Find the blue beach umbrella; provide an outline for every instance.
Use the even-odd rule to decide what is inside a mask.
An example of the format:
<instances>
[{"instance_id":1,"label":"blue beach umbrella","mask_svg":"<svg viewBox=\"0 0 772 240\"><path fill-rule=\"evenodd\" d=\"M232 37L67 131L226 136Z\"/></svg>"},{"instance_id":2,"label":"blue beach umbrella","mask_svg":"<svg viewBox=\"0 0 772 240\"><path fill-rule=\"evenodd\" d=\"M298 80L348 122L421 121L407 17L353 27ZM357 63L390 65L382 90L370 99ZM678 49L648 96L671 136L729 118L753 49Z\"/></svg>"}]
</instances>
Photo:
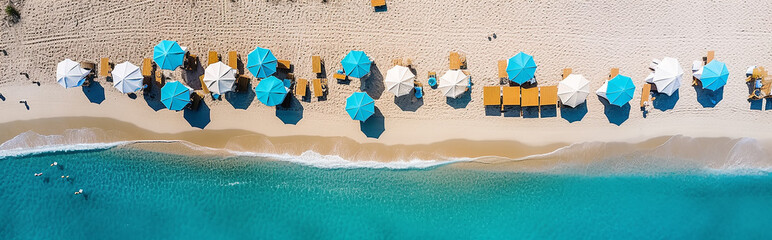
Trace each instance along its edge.
<instances>
[{"instance_id":1,"label":"blue beach umbrella","mask_svg":"<svg viewBox=\"0 0 772 240\"><path fill-rule=\"evenodd\" d=\"M154 47L153 59L155 63L162 69L170 70L174 70L183 64L185 53L176 41L163 40L158 44Z\"/></svg>"},{"instance_id":2,"label":"blue beach umbrella","mask_svg":"<svg viewBox=\"0 0 772 240\"><path fill-rule=\"evenodd\" d=\"M346 111L352 119L362 121L366 121L369 117L373 115L375 111L374 101L367 93L361 92L356 92L346 99Z\"/></svg>"},{"instance_id":3,"label":"blue beach umbrella","mask_svg":"<svg viewBox=\"0 0 772 240\"><path fill-rule=\"evenodd\" d=\"M607 86L606 93L606 97L608 101L612 104L620 107L632 100L635 90L635 86L631 78L626 76L618 75L607 82Z\"/></svg>"},{"instance_id":4,"label":"blue beach umbrella","mask_svg":"<svg viewBox=\"0 0 772 240\"><path fill-rule=\"evenodd\" d=\"M190 103L190 89L181 83L177 81L173 81L164 85L161 90L161 101L169 110L178 111L182 110L186 106Z\"/></svg>"},{"instance_id":5,"label":"blue beach umbrella","mask_svg":"<svg viewBox=\"0 0 772 240\"><path fill-rule=\"evenodd\" d=\"M371 62L368 56L362 51L351 51L342 59L341 64L347 76L355 77L356 78L360 78L364 76L370 72Z\"/></svg>"},{"instance_id":6,"label":"blue beach umbrella","mask_svg":"<svg viewBox=\"0 0 772 240\"><path fill-rule=\"evenodd\" d=\"M700 80L702 83L702 87L709 90L714 91L723 86L727 83L729 73L725 63L721 62L717 60L712 60L711 62L704 66L702 75Z\"/></svg>"},{"instance_id":7,"label":"blue beach umbrella","mask_svg":"<svg viewBox=\"0 0 772 240\"><path fill-rule=\"evenodd\" d=\"M264 79L259 82L255 89L256 96L259 101L268 106L275 106L281 104L284 100L289 90L285 87L284 82L274 76L270 76Z\"/></svg>"},{"instance_id":8,"label":"blue beach umbrella","mask_svg":"<svg viewBox=\"0 0 772 240\"><path fill-rule=\"evenodd\" d=\"M272 54L271 50L263 48L258 47L254 50L248 54L247 67L250 72L257 78L266 78L270 76L276 72L277 64L277 58Z\"/></svg>"},{"instance_id":9,"label":"blue beach umbrella","mask_svg":"<svg viewBox=\"0 0 772 240\"><path fill-rule=\"evenodd\" d=\"M520 52L509 59L506 71L510 80L518 84L522 84L530 80L534 77L535 71L537 67L534 61L532 56L524 53Z\"/></svg>"}]
</instances>

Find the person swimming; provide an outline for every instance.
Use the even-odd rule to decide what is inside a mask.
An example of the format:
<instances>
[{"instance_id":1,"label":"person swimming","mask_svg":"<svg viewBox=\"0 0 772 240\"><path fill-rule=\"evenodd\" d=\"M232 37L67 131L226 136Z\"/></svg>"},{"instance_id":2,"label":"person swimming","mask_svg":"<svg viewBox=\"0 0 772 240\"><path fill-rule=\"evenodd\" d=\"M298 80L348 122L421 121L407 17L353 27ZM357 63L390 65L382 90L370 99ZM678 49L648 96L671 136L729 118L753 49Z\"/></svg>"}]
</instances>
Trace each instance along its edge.
<instances>
[{"instance_id":1,"label":"person swimming","mask_svg":"<svg viewBox=\"0 0 772 240\"><path fill-rule=\"evenodd\" d=\"M54 162L49 166L57 166L58 164L58 162Z\"/></svg>"},{"instance_id":2,"label":"person swimming","mask_svg":"<svg viewBox=\"0 0 772 240\"><path fill-rule=\"evenodd\" d=\"M84 190L80 189L73 194L78 195L83 193L83 191Z\"/></svg>"},{"instance_id":3,"label":"person swimming","mask_svg":"<svg viewBox=\"0 0 772 240\"><path fill-rule=\"evenodd\" d=\"M33 175L38 176L40 176L44 174L42 173L36 173Z\"/></svg>"}]
</instances>

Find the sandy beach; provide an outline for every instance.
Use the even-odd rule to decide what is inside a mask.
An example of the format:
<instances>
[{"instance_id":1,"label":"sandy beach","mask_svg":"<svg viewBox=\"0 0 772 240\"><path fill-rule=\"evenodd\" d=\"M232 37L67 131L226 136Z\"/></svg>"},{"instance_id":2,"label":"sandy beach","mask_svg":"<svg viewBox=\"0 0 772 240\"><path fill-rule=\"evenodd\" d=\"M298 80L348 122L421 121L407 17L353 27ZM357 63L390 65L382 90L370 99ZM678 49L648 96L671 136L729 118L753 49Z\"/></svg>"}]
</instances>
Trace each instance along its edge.
<instances>
[{"instance_id":1,"label":"sandy beach","mask_svg":"<svg viewBox=\"0 0 772 240\"><path fill-rule=\"evenodd\" d=\"M0 143L29 130L42 134L63 134L67 129L92 128L120 132L123 139L180 138L207 147L224 147L233 138L261 135L242 149L262 151L263 137L297 149L280 152L296 153L320 138L373 144L413 158L432 158L436 148L444 150L443 156L466 156L449 150L462 145L481 147L479 151L458 150L478 157L486 151L506 157L518 157L552 151L560 147L583 142L620 142L641 143L665 136L748 138L767 140L769 135L760 129L772 123L772 112L746 100L745 69L751 65L772 66L772 45L768 44L772 26L767 13L753 14L754 10L772 8L772 2L715 3L648 1L585 2L565 1L514 3L503 1L389 1L386 12L374 12L368 1L175 1L130 1L124 4L103 2L26 1L16 6L22 13L21 22L0 27L0 45L9 55L0 57L0 93L4 97L0 105ZM131 98L115 90L103 77L87 88L65 89L55 83L56 64L64 58L96 62L103 56L117 64L128 60L138 66L143 58L151 57L153 45L164 39L176 41L201 57L212 49L222 54L237 50L243 58L257 46L271 49L277 58L292 61L296 78L312 78L311 55L322 55L327 74L340 69L340 61L349 50L364 50L376 64L370 77L340 85L331 79L327 100L298 101L290 110L268 107L255 100L236 98L217 101L207 96L202 110L174 112L158 107L158 99ZM482 102L482 86L498 85L496 63L522 51L532 54L538 66L536 78L540 86L557 85L562 68L570 67L590 80L593 93L606 80L610 68L617 67L636 83L636 92L627 115L616 114L612 124L596 94L589 94L585 113L575 109L557 109L554 117L530 118L487 115ZM426 84L428 70L441 74L448 70L448 52L457 50L466 56L473 83L471 92L457 99L446 99L439 90L426 88L424 99L398 98L385 90L382 79L394 58L411 58L418 80ZM644 116L638 107L640 89L652 58L676 57L686 71L680 92L667 103ZM717 105L705 108L696 89L690 85L690 62L701 58L709 50L716 50L716 59L726 62L731 74ZM344 112L345 98L360 89L374 98L377 109L374 123L364 126ZM203 69L194 72L164 71L164 75L195 87ZM370 158L372 153L345 153L357 160ZM414 156L422 148L441 141L444 145ZM501 151L509 146L484 141L519 142L517 147ZM335 144L321 146L320 151L332 154Z\"/></svg>"}]
</instances>

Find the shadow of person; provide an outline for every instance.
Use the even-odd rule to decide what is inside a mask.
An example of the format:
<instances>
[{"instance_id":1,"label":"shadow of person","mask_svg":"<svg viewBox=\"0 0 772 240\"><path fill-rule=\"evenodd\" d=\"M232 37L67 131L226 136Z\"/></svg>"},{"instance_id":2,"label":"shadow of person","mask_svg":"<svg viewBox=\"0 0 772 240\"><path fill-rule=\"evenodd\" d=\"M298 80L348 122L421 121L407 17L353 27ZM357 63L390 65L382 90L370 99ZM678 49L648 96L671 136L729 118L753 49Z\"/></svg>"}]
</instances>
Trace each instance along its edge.
<instances>
[{"instance_id":1,"label":"shadow of person","mask_svg":"<svg viewBox=\"0 0 772 240\"><path fill-rule=\"evenodd\" d=\"M588 112L587 104L587 100L579 105L573 108L569 107L570 106L561 105L560 112L561 117L571 123L578 121L581 121Z\"/></svg>"},{"instance_id":2,"label":"shadow of person","mask_svg":"<svg viewBox=\"0 0 772 240\"><path fill-rule=\"evenodd\" d=\"M4 95L2 94L0 94L0 99L1 101L5 101L6 99Z\"/></svg>"},{"instance_id":3,"label":"shadow of person","mask_svg":"<svg viewBox=\"0 0 772 240\"><path fill-rule=\"evenodd\" d=\"M185 120L193 127L203 129L211 122L210 109L205 101L201 100L199 106L197 110L192 110L188 108L185 108L183 114Z\"/></svg>"},{"instance_id":4,"label":"shadow of person","mask_svg":"<svg viewBox=\"0 0 772 240\"><path fill-rule=\"evenodd\" d=\"M707 108L711 108L716 106L723 98L723 92L724 88L723 86L714 91L708 90L709 89L704 89L698 85L693 87L696 92L697 96L697 100L703 107Z\"/></svg>"},{"instance_id":5,"label":"shadow of person","mask_svg":"<svg viewBox=\"0 0 772 240\"><path fill-rule=\"evenodd\" d=\"M85 86L81 88L85 95L91 103L101 104L105 99L104 89L100 83L95 81L94 81L87 87Z\"/></svg>"},{"instance_id":6,"label":"shadow of person","mask_svg":"<svg viewBox=\"0 0 772 240\"><path fill-rule=\"evenodd\" d=\"M455 109L457 109L466 108L471 100L471 91L467 90L456 98L454 98L446 97L446 104L447 104Z\"/></svg>"},{"instance_id":7,"label":"shadow of person","mask_svg":"<svg viewBox=\"0 0 772 240\"><path fill-rule=\"evenodd\" d=\"M360 90L364 91L371 97L376 100L380 98L383 93L385 89L383 80L383 76L375 63L372 63L369 74L360 79Z\"/></svg>"},{"instance_id":8,"label":"shadow of person","mask_svg":"<svg viewBox=\"0 0 772 240\"><path fill-rule=\"evenodd\" d=\"M628 102L621 107L610 103L608 100L602 97L599 97L599 101L604 105L604 113L610 123L614 124L618 126L625 122L629 117L631 106Z\"/></svg>"},{"instance_id":9,"label":"shadow of person","mask_svg":"<svg viewBox=\"0 0 772 240\"><path fill-rule=\"evenodd\" d=\"M654 94L655 98L652 103L653 107L654 108L663 111L669 110L674 108L676 104L679 99L679 93L680 89L674 92L671 96L669 96L663 93L656 93Z\"/></svg>"},{"instance_id":10,"label":"shadow of person","mask_svg":"<svg viewBox=\"0 0 772 240\"><path fill-rule=\"evenodd\" d=\"M288 95L284 102L276 107L276 115L284 124L288 124L295 125L303 118L303 113L304 109L302 105L299 100L297 100L294 96Z\"/></svg>"},{"instance_id":11,"label":"shadow of person","mask_svg":"<svg viewBox=\"0 0 772 240\"><path fill-rule=\"evenodd\" d=\"M236 109L240 109L245 110L251 105L255 98L255 94L250 85L247 90L236 92L230 91L232 92L226 92L224 98Z\"/></svg>"},{"instance_id":12,"label":"shadow of person","mask_svg":"<svg viewBox=\"0 0 772 240\"><path fill-rule=\"evenodd\" d=\"M394 103L403 111L407 111L414 112L422 106L424 102L423 103L423 98L415 98L415 96L412 91L410 94L405 95L397 97L395 95L394 99Z\"/></svg>"},{"instance_id":13,"label":"shadow of person","mask_svg":"<svg viewBox=\"0 0 772 240\"><path fill-rule=\"evenodd\" d=\"M378 139L382 134L385 130L385 117L381 112L378 107L375 107L375 111L373 115L364 122L360 122L360 130L364 133L366 137L370 138L374 138Z\"/></svg>"}]
</instances>

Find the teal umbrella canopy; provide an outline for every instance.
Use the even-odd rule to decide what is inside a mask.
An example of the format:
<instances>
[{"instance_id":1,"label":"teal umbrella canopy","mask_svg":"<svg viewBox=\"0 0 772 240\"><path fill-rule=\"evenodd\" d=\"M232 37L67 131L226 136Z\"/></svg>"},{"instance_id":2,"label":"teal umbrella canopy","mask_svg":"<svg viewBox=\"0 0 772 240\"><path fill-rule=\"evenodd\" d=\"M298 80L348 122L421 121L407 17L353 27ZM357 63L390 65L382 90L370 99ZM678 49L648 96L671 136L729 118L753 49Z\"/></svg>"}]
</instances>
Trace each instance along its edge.
<instances>
[{"instance_id":1,"label":"teal umbrella canopy","mask_svg":"<svg viewBox=\"0 0 772 240\"><path fill-rule=\"evenodd\" d=\"M288 92L288 90L284 85L283 81L273 76L268 76L270 77L264 79L259 82L255 89L256 96L259 101L268 106L275 106L281 104L284 100Z\"/></svg>"},{"instance_id":2,"label":"teal umbrella canopy","mask_svg":"<svg viewBox=\"0 0 772 240\"><path fill-rule=\"evenodd\" d=\"M606 93L606 97L608 101L612 104L620 107L624 105L629 102L633 98L635 90L635 86L631 78L626 76L618 75L607 82L607 86Z\"/></svg>"},{"instance_id":3,"label":"teal umbrella canopy","mask_svg":"<svg viewBox=\"0 0 772 240\"><path fill-rule=\"evenodd\" d=\"M362 51L351 51L342 59L341 64L346 75L351 77L360 78L364 76L370 72L371 62L368 56Z\"/></svg>"},{"instance_id":4,"label":"teal umbrella canopy","mask_svg":"<svg viewBox=\"0 0 772 240\"><path fill-rule=\"evenodd\" d=\"M158 44L154 48L153 58L155 63L162 69L170 70L174 70L178 67L182 65L184 60L185 52L179 45L176 41L163 40Z\"/></svg>"},{"instance_id":5,"label":"teal umbrella canopy","mask_svg":"<svg viewBox=\"0 0 772 240\"><path fill-rule=\"evenodd\" d=\"M534 78L534 75L537 67L534 60L532 56L524 53L520 52L509 59L506 71L508 75L510 81L514 82L518 84L522 84Z\"/></svg>"},{"instance_id":6,"label":"teal umbrella canopy","mask_svg":"<svg viewBox=\"0 0 772 240\"><path fill-rule=\"evenodd\" d=\"M374 101L367 93L361 92L356 92L346 99L346 111L353 120L366 121L369 117L373 115L375 111Z\"/></svg>"},{"instance_id":7,"label":"teal umbrella canopy","mask_svg":"<svg viewBox=\"0 0 772 240\"><path fill-rule=\"evenodd\" d=\"M268 49L258 47L254 50L248 54L247 65L248 70L257 78L266 78L270 76L276 72L277 64L277 59L269 49Z\"/></svg>"},{"instance_id":8,"label":"teal umbrella canopy","mask_svg":"<svg viewBox=\"0 0 772 240\"><path fill-rule=\"evenodd\" d=\"M166 84L162 87L161 92L161 102L169 109L175 111L179 111L181 110L190 103L190 89L181 83L177 81L173 81Z\"/></svg>"},{"instance_id":9,"label":"teal umbrella canopy","mask_svg":"<svg viewBox=\"0 0 772 240\"><path fill-rule=\"evenodd\" d=\"M711 62L704 66L702 75L700 80L703 88L708 90L715 91L723 86L727 83L729 72L725 63L721 62L717 60L712 60Z\"/></svg>"}]
</instances>

